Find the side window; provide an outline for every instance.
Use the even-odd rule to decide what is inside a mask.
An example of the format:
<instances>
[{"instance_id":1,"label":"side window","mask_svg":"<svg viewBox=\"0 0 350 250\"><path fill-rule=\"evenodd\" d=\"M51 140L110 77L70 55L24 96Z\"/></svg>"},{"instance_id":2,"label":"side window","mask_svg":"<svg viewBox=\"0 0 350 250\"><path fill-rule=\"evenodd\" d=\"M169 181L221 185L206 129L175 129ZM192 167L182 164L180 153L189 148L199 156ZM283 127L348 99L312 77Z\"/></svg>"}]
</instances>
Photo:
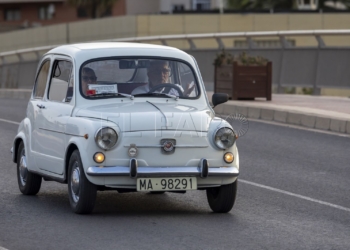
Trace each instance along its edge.
<instances>
[{"instance_id":1,"label":"side window","mask_svg":"<svg viewBox=\"0 0 350 250\"><path fill-rule=\"evenodd\" d=\"M39 71L39 73L36 80L34 92L34 98L41 98L44 96L46 84L47 83L48 75L50 67L50 62L51 61L47 60L42 65Z\"/></svg>"},{"instance_id":2,"label":"side window","mask_svg":"<svg viewBox=\"0 0 350 250\"><path fill-rule=\"evenodd\" d=\"M48 98L51 101L65 102L69 102L72 96L72 89L73 85L72 74L72 63L68 61L62 61L55 61L50 82Z\"/></svg>"}]
</instances>

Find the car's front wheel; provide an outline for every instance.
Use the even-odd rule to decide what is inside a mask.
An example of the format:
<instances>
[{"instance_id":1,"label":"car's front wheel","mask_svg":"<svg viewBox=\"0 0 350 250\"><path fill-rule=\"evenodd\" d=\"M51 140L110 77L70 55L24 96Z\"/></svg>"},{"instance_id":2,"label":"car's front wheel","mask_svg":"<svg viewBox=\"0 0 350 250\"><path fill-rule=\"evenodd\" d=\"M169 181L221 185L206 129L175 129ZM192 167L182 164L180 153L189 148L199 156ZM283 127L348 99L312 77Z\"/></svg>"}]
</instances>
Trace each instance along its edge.
<instances>
[{"instance_id":1,"label":"car's front wheel","mask_svg":"<svg viewBox=\"0 0 350 250\"><path fill-rule=\"evenodd\" d=\"M42 177L36 174L32 173L28 171L26 154L24 145L22 140L18 148L17 155L17 178L20 191L25 195L36 195L39 191L41 187L42 179Z\"/></svg>"},{"instance_id":2,"label":"car's front wheel","mask_svg":"<svg viewBox=\"0 0 350 250\"><path fill-rule=\"evenodd\" d=\"M92 212L94 208L97 192L97 187L88 180L85 175L80 155L79 151L75 150L72 154L70 158L68 172L68 187L69 199L71 207L74 212L78 214L87 214Z\"/></svg>"},{"instance_id":3,"label":"car's front wheel","mask_svg":"<svg viewBox=\"0 0 350 250\"><path fill-rule=\"evenodd\" d=\"M236 180L236 181L232 183L227 185L223 185L219 187L208 188L206 192L207 194L207 198L210 208L214 211L212 212L221 213L225 213L229 212L232 208L235 202L237 191L237 184L238 180Z\"/></svg>"}]
</instances>

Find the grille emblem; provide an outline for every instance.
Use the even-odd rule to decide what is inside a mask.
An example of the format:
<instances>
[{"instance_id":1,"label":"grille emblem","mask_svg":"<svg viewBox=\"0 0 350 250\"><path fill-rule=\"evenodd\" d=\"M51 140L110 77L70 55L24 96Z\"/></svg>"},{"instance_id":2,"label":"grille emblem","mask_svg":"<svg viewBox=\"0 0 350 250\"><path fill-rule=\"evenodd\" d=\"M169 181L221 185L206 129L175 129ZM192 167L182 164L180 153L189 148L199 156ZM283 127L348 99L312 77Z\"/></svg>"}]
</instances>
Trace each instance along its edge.
<instances>
[{"instance_id":1,"label":"grille emblem","mask_svg":"<svg viewBox=\"0 0 350 250\"><path fill-rule=\"evenodd\" d=\"M136 157L138 154L138 147L137 149L136 144L130 144L130 146L128 150L128 155L131 157Z\"/></svg>"},{"instance_id":2,"label":"grille emblem","mask_svg":"<svg viewBox=\"0 0 350 250\"><path fill-rule=\"evenodd\" d=\"M166 154L170 154L174 153L175 149L176 141L173 139L162 139L161 141L162 149L162 153Z\"/></svg>"}]
</instances>

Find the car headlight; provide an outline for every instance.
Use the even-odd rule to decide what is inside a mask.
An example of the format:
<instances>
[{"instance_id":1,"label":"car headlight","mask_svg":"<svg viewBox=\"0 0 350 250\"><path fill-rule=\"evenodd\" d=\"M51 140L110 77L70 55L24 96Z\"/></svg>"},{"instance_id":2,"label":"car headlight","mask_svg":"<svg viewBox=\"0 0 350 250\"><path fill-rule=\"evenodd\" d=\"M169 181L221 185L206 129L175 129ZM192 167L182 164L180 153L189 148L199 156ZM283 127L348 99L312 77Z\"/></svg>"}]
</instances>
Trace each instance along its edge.
<instances>
[{"instance_id":1,"label":"car headlight","mask_svg":"<svg viewBox=\"0 0 350 250\"><path fill-rule=\"evenodd\" d=\"M118 135L116 131L113 129L109 127L105 127L98 129L95 136L95 141L98 147L99 147L104 150L109 150L116 144L118 139Z\"/></svg>"},{"instance_id":2,"label":"car headlight","mask_svg":"<svg viewBox=\"0 0 350 250\"><path fill-rule=\"evenodd\" d=\"M235 142L237 137L233 130L230 128L224 127L217 130L214 136L214 142L217 147L221 149L226 149L231 147Z\"/></svg>"}]
</instances>

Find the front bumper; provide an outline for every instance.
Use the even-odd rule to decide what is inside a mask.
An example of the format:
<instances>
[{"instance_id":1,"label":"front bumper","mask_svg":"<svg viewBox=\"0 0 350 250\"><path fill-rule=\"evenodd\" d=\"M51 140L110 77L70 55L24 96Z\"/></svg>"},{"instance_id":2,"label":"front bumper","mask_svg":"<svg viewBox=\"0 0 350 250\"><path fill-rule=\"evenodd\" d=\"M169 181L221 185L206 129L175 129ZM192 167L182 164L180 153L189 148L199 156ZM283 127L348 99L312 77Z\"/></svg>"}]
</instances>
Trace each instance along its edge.
<instances>
[{"instance_id":1,"label":"front bumper","mask_svg":"<svg viewBox=\"0 0 350 250\"><path fill-rule=\"evenodd\" d=\"M131 159L129 165L130 166L113 166L105 167L93 166L88 168L86 173L90 176L128 176L132 178L141 177L170 177L174 176L178 177L193 176L198 176L202 178L213 177L236 177L240 174L238 168L230 166L213 167L209 167L207 161L202 158L198 167L188 167L184 166L178 167L154 167L150 166L144 167L137 167L137 159Z\"/></svg>"}]
</instances>

